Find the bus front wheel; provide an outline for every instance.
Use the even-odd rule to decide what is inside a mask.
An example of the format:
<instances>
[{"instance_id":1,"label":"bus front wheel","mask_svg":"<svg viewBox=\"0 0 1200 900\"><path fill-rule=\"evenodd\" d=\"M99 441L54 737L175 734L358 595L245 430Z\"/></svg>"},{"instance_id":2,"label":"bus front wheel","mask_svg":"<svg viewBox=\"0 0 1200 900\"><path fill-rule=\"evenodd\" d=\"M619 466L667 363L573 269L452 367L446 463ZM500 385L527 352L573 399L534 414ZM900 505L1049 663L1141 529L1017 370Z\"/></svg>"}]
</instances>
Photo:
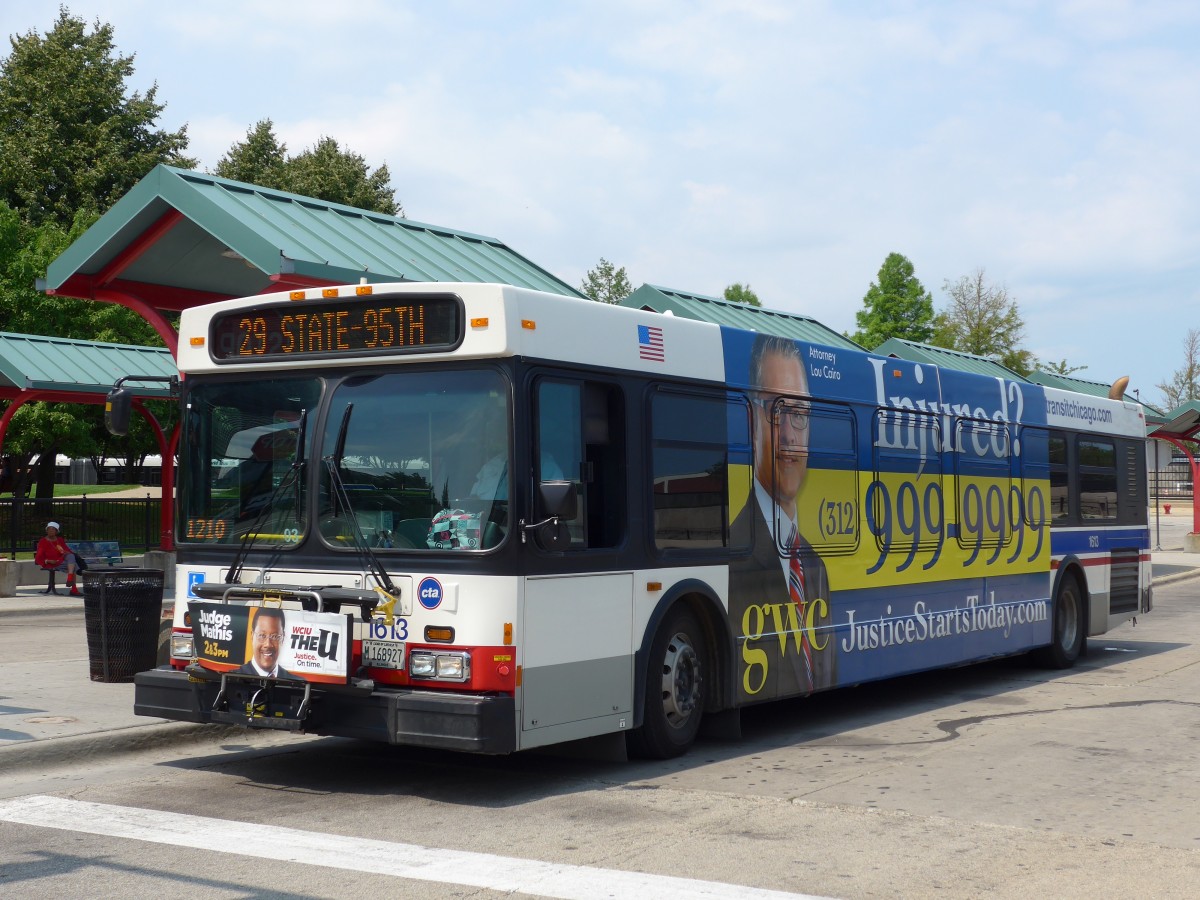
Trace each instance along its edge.
<instances>
[{"instance_id":1,"label":"bus front wheel","mask_svg":"<svg viewBox=\"0 0 1200 900\"><path fill-rule=\"evenodd\" d=\"M1065 669L1073 666L1081 654L1085 638L1085 623L1082 591L1075 574L1067 574L1062 578L1053 605L1053 631L1051 644L1036 651L1035 658L1038 663L1049 668Z\"/></svg>"},{"instance_id":2,"label":"bus front wheel","mask_svg":"<svg viewBox=\"0 0 1200 900\"><path fill-rule=\"evenodd\" d=\"M686 607L676 607L664 619L652 643L643 696L643 725L627 735L629 751L637 756L664 759L678 756L686 752L696 737L704 710L704 680L707 668L702 630L694 615Z\"/></svg>"}]
</instances>

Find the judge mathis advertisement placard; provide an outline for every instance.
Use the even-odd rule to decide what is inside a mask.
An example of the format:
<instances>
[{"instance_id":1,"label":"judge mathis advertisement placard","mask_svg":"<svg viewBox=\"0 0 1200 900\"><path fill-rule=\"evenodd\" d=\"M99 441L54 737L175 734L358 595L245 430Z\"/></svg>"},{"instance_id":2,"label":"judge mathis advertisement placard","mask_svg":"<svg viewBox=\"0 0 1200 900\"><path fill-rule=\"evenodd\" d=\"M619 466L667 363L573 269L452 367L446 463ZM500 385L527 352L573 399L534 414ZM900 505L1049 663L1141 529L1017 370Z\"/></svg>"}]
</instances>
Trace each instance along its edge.
<instances>
[{"instance_id":1,"label":"judge mathis advertisement placard","mask_svg":"<svg viewBox=\"0 0 1200 900\"><path fill-rule=\"evenodd\" d=\"M303 610L234 605L191 601L190 606L196 657L199 665L210 670L288 681L343 684L348 682L353 648L352 615L310 612Z\"/></svg>"}]
</instances>

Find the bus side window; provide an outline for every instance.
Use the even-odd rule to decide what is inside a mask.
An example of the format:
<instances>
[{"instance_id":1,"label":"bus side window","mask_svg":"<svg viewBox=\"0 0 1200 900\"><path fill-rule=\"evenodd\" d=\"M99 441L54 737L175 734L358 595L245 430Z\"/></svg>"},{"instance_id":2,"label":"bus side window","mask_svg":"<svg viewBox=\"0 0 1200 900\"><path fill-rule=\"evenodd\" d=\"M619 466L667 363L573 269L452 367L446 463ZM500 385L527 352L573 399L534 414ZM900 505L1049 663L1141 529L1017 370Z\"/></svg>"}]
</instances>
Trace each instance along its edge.
<instances>
[{"instance_id":1,"label":"bus side window","mask_svg":"<svg viewBox=\"0 0 1200 900\"><path fill-rule=\"evenodd\" d=\"M1057 523L1073 518L1074 513L1071 502L1070 479L1070 461L1068 455L1068 443L1065 435L1054 433L1049 436L1048 447L1048 454L1051 500L1051 520Z\"/></svg>"},{"instance_id":2,"label":"bus side window","mask_svg":"<svg viewBox=\"0 0 1200 900\"><path fill-rule=\"evenodd\" d=\"M624 405L620 389L611 384L545 378L536 383L537 427L533 448L535 481L566 480L574 483L578 494L578 513L568 524L571 550L616 546L623 538L625 517L625 468Z\"/></svg>"},{"instance_id":3,"label":"bus side window","mask_svg":"<svg viewBox=\"0 0 1200 900\"><path fill-rule=\"evenodd\" d=\"M1118 515L1118 477L1116 447L1114 440L1080 436L1077 440L1077 453L1079 476L1079 509L1082 519L1116 519Z\"/></svg>"},{"instance_id":4,"label":"bus side window","mask_svg":"<svg viewBox=\"0 0 1200 900\"><path fill-rule=\"evenodd\" d=\"M705 550L727 546L729 541L729 450L728 421L737 419L726 406L736 402L742 423L746 423L748 414L745 400L736 396L728 400L725 392L707 394L662 387L653 394L650 401L652 522L654 546L659 550Z\"/></svg>"}]
</instances>

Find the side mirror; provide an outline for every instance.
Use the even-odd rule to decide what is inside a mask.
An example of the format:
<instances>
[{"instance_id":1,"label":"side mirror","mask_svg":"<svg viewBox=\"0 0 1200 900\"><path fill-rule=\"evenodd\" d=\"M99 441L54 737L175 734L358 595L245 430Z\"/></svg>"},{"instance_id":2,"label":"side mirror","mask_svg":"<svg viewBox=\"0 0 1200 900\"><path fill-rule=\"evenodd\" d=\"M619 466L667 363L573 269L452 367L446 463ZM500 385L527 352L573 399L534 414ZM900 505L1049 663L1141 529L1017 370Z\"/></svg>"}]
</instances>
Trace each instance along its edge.
<instances>
[{"instance_id":1,"label":"side mirror","mask_svg":"<svg viewBox=\"0 0 1200 900\"><path fill-rule=\"evenodd\" d=\"M577 496L575 483L568 481L541 481L538 488L539 508L538 512L542 515L547 517L565 519L574 519L577 514Z\"/></svg>"},{"instance_id":2,"label":"side mirror","mask_svg":"<svg viewBox=\"0 0 1200 900\"><path fill-rule=\"evenodd\" d=\"M570 535L567 522L576 517L578 507L577 502L576 485L568 481L542 481L538 487L538 512L546 518L532 527L535 541L541 549L549 551L559 551L567 549L570 543Z\"/></svg>"},{"instance_id":3,"label":"side mirror","mask_svg":"<svg viewBox=\"0 0 1200 900\"><path fill-rule=\"evenodd\" d=\"M104 418L106 430L111 434L120 437L128 434L131 413L132 393L123 387L115 387L106 396Z\"/></svg>"}]
</instances>

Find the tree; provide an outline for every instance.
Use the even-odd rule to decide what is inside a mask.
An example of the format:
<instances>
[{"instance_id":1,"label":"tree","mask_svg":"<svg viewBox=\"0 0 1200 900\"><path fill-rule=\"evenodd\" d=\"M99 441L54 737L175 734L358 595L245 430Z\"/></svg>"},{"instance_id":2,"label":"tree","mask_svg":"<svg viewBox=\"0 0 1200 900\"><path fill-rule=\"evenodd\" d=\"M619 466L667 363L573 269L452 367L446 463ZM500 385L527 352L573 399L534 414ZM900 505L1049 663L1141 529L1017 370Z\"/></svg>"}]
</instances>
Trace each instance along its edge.
<instances>
[{"instance_id":1,"label":"tree","mask_svg":"<svg viewBox=\"0 0 1200 900\"><path fill-rule=\"evenodd\" d=\"M293 157L286 157L286 146L277 139L271 119L260 121L248 131L246 140L234 144L218 162L213 173L219 176L386 214L402 216L403 211L390 184L390 173L385 163L372 172L361 155L340 147L334 138L322 137L315 146Z\"/></svg>"},{"instance_id":2,"label":"tree","mask_svg":"<svg viewBox=\"0 0 1200 900\"><path fill-rule=\"evenodd\" d=\"M1045 372L1065 377L1070 377L1073 373L1085 370L1088 366L1072 366L1064 359L1058 362L1052 362L1039 363L1038 368Z\"/></svg>"},{"instance_id":3,"label":"tree","mask_svg":"<svg viewBox=\"0 0 1200 900\"><path fill-rule=\"evenodd\" d=\"M617 270L612 263L602 257L596 267L588 271L581 287L582 292L595 301L613 304L619 303L633 291L624 266Z\"/></svg>"},{"instance_id":4,"label":"tree","mask_svg":"<svg viewBox=\"0 0 1200 900\"><path fill-rule=\"evenodd\" d=\"M914 267L910 260L901 254L893 252L886 257L878 273L878 281L872 282L863 299L863 308L856 313L857 331L850 337L857 343L872 350L893 337L927 344L933 334L934 311L932 296L914 275Z\"/></svg>"},{"instance_id":5,"label":"tree","mask_svg":"<svg viewBox=\"0 0 1200 900\"><path fill-rule=\"evenodd\" d=\"M749 284L734 283L726 287L724 291L724 299L730 302L740 303L755 307L762 307L761 302L757 295L751 289Z\"/></svg>"},{"instance_id":6,"label":"tree","mask_svg":"<svg viewBox=\"0 0 1200 900\"><path fill-rule=\"evenodd\" d=\"M1036 361L1030 352L1018 346L1024 337L1024 323L1015 300L1010 297L1005 286L994 286L987 281L984 269L979 268L973 274L964 276L953 282L947 280L943 287L950 299L949 308L935 318L932 344L992 359L1023 375L1029 374Z\"/></svg>"},{"instance_id":7,"label":"tree","mask_svg":"<svg viewBox=\"0 0 1200 900\"><path fill-rule=\"evenodd\" d=\"M1157 385L1164 395L1164 408L1169 411L1189 401L1200 399L1200 330L1190 328L1183 341L1184 351L1184 364L1179 370L1175 371L1169 380Z\"/></svg>"},{"instance_id":8,"label":"tree","mask_svg":"<svg viewBox=\"0 0 1200 900\"><path fill-rule=\"evenodd\" d=\"M285 176L283 171L286 165L286 145L280 143L274 132L272 119L263 119L250 129L244 142L236 142L217 163L213 173L220 177L282 190Z\"/></svg>"},{"instance_id":9,"label":"tree","mask_svg":"<svg viewBox=\"0 0 1200 900\"><path fill-rule=\"evenodd\" d=\"M12 52L0 65L0 199L32 225L52 222L68 229L80 214L95 216L108 208L159 162L192 168L196 162L182 155L188 144L186 127L170 132L154 127L165 107L157 101L157 84L144 93L127 91L127 81L134 72L133 57L115 54L112 27L97 21L89 34L86 23L60 7L58 20L44 36L34 31L10 38Z\"/></svg>"},{"instance_id":10,"label":"tree","mask_svg":"<svg viewBox=\"0 0 1200 900\"><path fill-rule=\"evenodd\" d=\"M289 160L287 164L288 181L292 192L364 209L368 209L392 215L402 215L402 210L390 186L390 174L385 163L370 173L363 157L349 150L340 149L336 140L330 137L322 137L314 147Z\"/></svg>"},{"instance_id":11,"label":"tree","mask_svg":"<svg viewBox=\"0 0 1200 900\"><path fill-rule=\"evenodd\" d=\"M10 39L12 53L0 63L0 320L6 330L75 338L152 345L161 344L155 332L139 315L119 305L45 296L35 289L35 280L99 216L160 162L191 168L196 162L182 155L187 146L186 127L174 132L155 127L165 107L158 102L156 84L144 94L128 91L134 57L116 53L112 26L97 22L91 27L62 8L52 28L43 36L34 31ZM27 482L29 461L40 455L39 496L52 489L52 466L57 452L79 457L102 453L105 439L99 407L37 403L22 405L8 429L4 449Z\"/></svg>"},{"instance_id":12,"label":"tree","mask_svg":"<svg viewBox=\"0 0 1200 900\"><path fill-rule=\"evenodd\" d=\"M123 306L62 297L48 297L35 289L35 279L45 273L47 268L90 224L91 216L80 215L71 229L64 229L51 220L35 226L22 221L17 212L0 202L0 319L5 330L79 339L151 345L161 344L157 335L142 317ZM38 470L39 497L52 490L53 458L59 452L76 458L94 455L117 455L103 450L111 439L104 430L99 406L31 402L18 409L6 434L3 453L10 456L18 493L25 489L33 473L27 468L35 455L48 462ZM148 428L143 443L158 451Z\"/></svg>"}]
</instances>

